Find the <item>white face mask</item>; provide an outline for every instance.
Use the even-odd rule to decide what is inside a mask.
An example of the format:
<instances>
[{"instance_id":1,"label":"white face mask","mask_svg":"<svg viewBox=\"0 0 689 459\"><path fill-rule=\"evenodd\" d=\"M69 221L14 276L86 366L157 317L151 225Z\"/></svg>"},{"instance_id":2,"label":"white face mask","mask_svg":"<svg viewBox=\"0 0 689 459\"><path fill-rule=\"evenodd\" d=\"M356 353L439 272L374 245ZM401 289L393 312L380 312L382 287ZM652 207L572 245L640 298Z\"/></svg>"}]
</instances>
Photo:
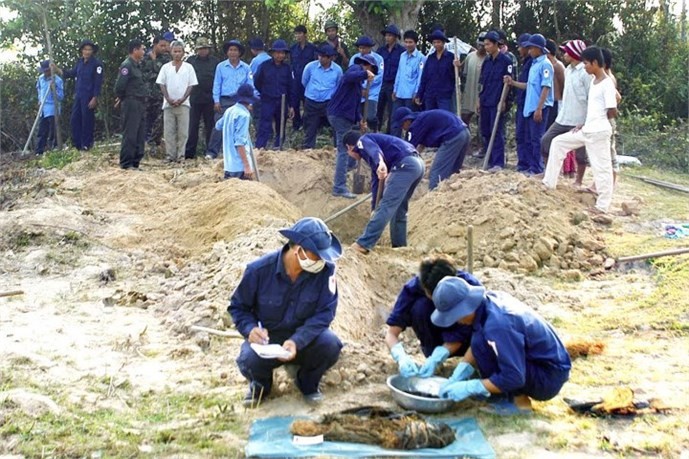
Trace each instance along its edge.
<instances>
[{"instance_id":1,"label":"white face mask","mask_svg":"<svg viewBox=\"0 0 689 459\"><path fill-rule=\"evenodd\" d=\"M324 269L325 265L325 261L321 259L315 261L308 258L304 251L300 246L296 253L299 264L302 270L311 273L318 273ZM304 258L301 258L299 251L304 252Z\"/></svg>"}]
</instances>

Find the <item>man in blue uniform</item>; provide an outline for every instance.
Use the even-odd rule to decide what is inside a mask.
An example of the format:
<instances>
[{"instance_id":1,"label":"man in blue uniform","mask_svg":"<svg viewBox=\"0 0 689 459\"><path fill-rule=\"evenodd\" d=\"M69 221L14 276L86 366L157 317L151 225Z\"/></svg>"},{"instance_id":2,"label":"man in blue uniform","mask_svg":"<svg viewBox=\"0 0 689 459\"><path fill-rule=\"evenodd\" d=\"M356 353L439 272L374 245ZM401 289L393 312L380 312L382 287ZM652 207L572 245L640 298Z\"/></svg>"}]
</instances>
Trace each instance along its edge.
<instances>
[{"instance_id":1,"label":"man in blue uniform","mask_svg":"<svg viewBox=\"0 0 689 459\"><path fill-rule=\"evenodd\" d=\"M477 110L480 115L480 129L483 140L484 152L489 144L493 127L497 114L501 113L498 119L498 127L488 165L492 171L503 169L505 165L505 157L504 126L507 103L500 105L500 99L503 87L503 77L513 75L513 65L511 59L499 51L499 34L494 31L490 31L485 35L484 45L487 55L483 62L480 79L479 106Z\"/></svg>"},{"instance_id":2,"label":"man in blue uniform","mask_svg":"<svg viewBox=\"0 0 689 459\"><path fill-rule=\"evenodd\" d=\"M487 397L493 394L505 394L513 398L517 408L529 408L531 399L543 401L555 397L569 377L571 366L569 354L552 326L531 309L505 292L487 292L483 286L472 286L459 277L447 277L440 282L433 292L432 298L436 308L431 317L432 322L437 326L446 327L456 323L472 326L471 345L460 365L465 368L464 379L469 378L476 367L482 379L451 381L441 386L440 397L460 401L471 396Z\"/></svg>"},{"instance_id":3,"label":"man in blue uniform","mask_svg":"<svg viewBox=\"0 0 689 459\"><path fill-rule=\"evenodd\" d=\"M385 341L399 367L400 375L407 377L414 376L429 377L434 374L436 367L452 356L463 356L469 346L471 337L471 326L454 324L446 328L437 327L431 321L431 315L435 309L430 294L441 280L448 276L459 276L471 285L482 285L472 274L458 269L451 259L442 255L436 255L422 260L418 274L404 285L386 322L388 326ZM410 326L419 341L423 355L428 358L420 368L405 351L399 337L402 332Z\"/></svg>"},{"instance_id":4,"label":"man in blue uniform","mask_svg":"<svg viewBox=\"0 0 689 459\"><path fill-rule=\"evenodd\" d=\"M549 111L552 107L554 102L553 87L554 69L547 57L546 41L542 34L534 34L525 44L532 59L532 63L526 83L516 82L509 76L505 77L505 82L515 87L526 90L524 106L522 111L528 131L528 136L531 143L524 151L528 154L526 162L527 169L525 173L535 175L543 173L544 167L541 152L541 140L546 130Z\"/></svg>"},{"instance_id":5,"label":"man in blue uniform","mask_svg":"<svg viewBox=\"0 0 689 459\"><path fill-rule=\"evenodd\" d=\"M304 101L305 93L305 88L301 82L304 69L307 64L317 59L317 48L314 44L307 41L307 28L303 25L299 25L294 28L295 43L290 48L290 63L293 73L295 85L295 98L293 101L294 116L292 120L292 126L294 131L298 131L302 126L301 105Z\"/></svg>"},{"instance_id":6,"label":"man in blue uniform","mask_svg":"<svg viewBox=\"0 0 689 459\"><path fill-rule=\"evenodd\" d=\"M317 403L324 399L318 385L325 372L337 362L342 346L341 340L328 328L335 317L338 299L334 262L340 257L342 251L340 242L321 219L307 217L296 222L293 227L279 231L289 241L283 248L262 257L248 265L239 284L231 298L228 310L237 329L247 340L242 344L237 361L240 372L249 382L249 389L243 402L250 407L270 394L273 382L273 370L286 363L300 365L296 377L296 384L307 402ZM270 343L281 345L288 355L278 359L263 359L250 346Z\"/></svg>"},{"instance_id":7,"label":"man in blue uniform","mask_svg":"<svg viewBox=\"0 0 689 459\"><path fill-rule=\"evenodd\" d=\"M286 41L279 39L274 41L269 51L273 58L261 64L257 73L254 77L254 85L261 95L261 109L256 144L256 148L266 148L273 135L273 126L275 126L275 140L273 144L273 148L279 148L284 140L280 138L282 119L294 117L294 99L293 95L294 85L292 68L284 61L289 51ZM281 114L283 94L285 98L285 112Z\"/></svg>"},{"instance_id":8,"label":"man in blue uniform","mask_svg":"<svg viewBox=\"0 0 689 459\"><path fill-rule=\"evenodd\" d=\"M46 60L40 64L39 70L42 73L37 80L36 85L39 107L43 102L41 113L35 153L42 156L47 146L50 150L55 147L56 120L55 115L61 112L61 102L64 97L64 84L62 79L56 75L52 75L50 61Z\"/></svg>"},{"instance_id":9,"label":"man in blue uniform","mask_svg":"<svg viewBox=\"0 0 689 459\"><path fill-rule=\"evenodd\" d=\"M383 56L371 51L374 43L370 37L364 36L358 39L355 44L358 48L359 52L350 57L349 66L355 65L357 59L366 56L373 57L376 63L377 71L373 80L370 84L368 91L366 91L366 83L362 83L364 90L362 93L361 102L362 117L366 124L365 129L374 132L378 130L378 122L376 116L379 97L383 81L384 67ZM368 99L367 113L363 113L364 102Z\"/></svg>"},{"instance_id":10,"label":"man in blue uniform","mask_svg":"<svg viewBox=\"0 0 689 459\"><path fill-rule=\"evenodd\" d=\"M455 57L453 53L445 50L445 45L449 41L443 32L439 30L435 30L428 38L435 49L435 53L428 56L423 71L419 88L415 100L418 105L423 104L425 110L436 109L441 109L453 112L452 101L455 90L454 61Z\"/></svg>"},{"instance_id":11,"label":"man in blue uniform","mask_svg":"<svg viewBox=\"0 0 689 459\"><path fill-rule=\"evenodd\" d=\"M393 112L400 107L406 107L414 111L417 107L414 103L414 99L418 91L424 66L427 58L417 49L418 35L415 31L410 30L403 33L404 40L405 52L401 55L398 68L395 79L392 96L393 104ZM397 126L393 126L390 133L398 138L402 135L401 128Z\"/></svg>"},{"instance_id":12,"label":"man in blue uniform","mask_svg":"<svg viewBox=\"0 0 689 459\"><path fill-rule=\"evenodd\" d=\"M347 189L347 178L348 160L347 149L343 141L345 134L359 122L362 130L365 126L365 120L362 120L359 102L361 98L363 81L368 81L370 85L379 73L376 60L370 53L360 57L356 57L343 76L327 108L328 120L335 133L337 152L332 195L352 199L356 196Z\"/></svg>"},{"instance_id":13,"label":"man in blue uniform","mask_svg":"<svg viewBox=\"0 0 689 459\"><path fill-rule=\"evenodd\" d=\"M526 97L526 90L522 89L516 88L516 101L517 107L515 117L516 130L515 135L517 155L517 163L516 170L520 172L524 172L528 170L528 152L531 147L531 143L527 124L523 114L523 110ZM518 42L518 50L519 56L522 60L519 70L518 81L526 84L532 60L525 45L532 36L527 33L519 35Z\"/></svg>"},{"instance_id":14,"label":"man in blue uniform","mask_svg":"<svg viewBox=\"0 0 689 459\"><path fill-rule=\"evenodd\" d=\"M79 150L89 150L94 144L94 134L95 112L103 81L104 68L102 63L95 55L98 51L98 47L92 40L83 40L80 45L79 50L82 56L77 62L74 68L62 71L57 68L53 69L64 76L64 78L76 78L75 94L70 122L72 131L72 141L75 148Z\"/></svg>"},{"instance_id":15,"label":"man in blue uniform","mask_svg":"<svg viewBox=\"0 0 689 459\"><path fill-rule=\"evenodd\" d=\"M244 52L244 46L237 40L232 39L224 43L223 48L223 52L228 58L217 65L215 72L212 91L216 123L222 116L226 109L234 105L236 93L239 87L243 84L251 84L253 87L253 73L248 64L240 60L240 58ZM222 137L222 133L215 128L211 134L211 138L207 148L206 159L215 159L221 149Z\"/></svg>"},{"instance_id":16,"label":"man in blue uniform","mask_svg":"<svg viewBox=\"0 0 689 459\"><path fill-rule=\"evenodd\" d=\"M390 234L392 247L403 247L407 245L407 223L408 203L415 189L423 176L425 168L424 163L412 145L404 140L385 134L368 134L362 135L356 131L350 131L345 136L343 141L351 158L365 161L371 167L372 201L372 215L363 233L352 245L353 249L365 254L372 250L380 238L386 226L390 223ZM382 197L377 203L378 188L383 186Z\"/></svg>"},{"instance_id":17,"label":"man in blue uniform","mask_svg":"<svg viewBox=\"0 0 689 459\"><path fill-rule=\"evenodd\" d=\"M302 84L305 89L305 96L303 120L305 133L303 145L304 149L315 148L317 133L321 126L328 123L327 118L327 108L343 74L342 68L333 61L337 53L333 47L327 44L321 46L318 51L318 60L307 64L302 75Z\"/></svg>"},{"instance_id":18,"label":"man in blue uniform","mask_svg":"<svg viewBox=\"0 0 689 459\"><path fill-rule=\"evenodd\" d=\"M419 113L413 113L409 108L401 107L394 112L394 123L407 133L406 140L416 147L420 154L426 147L437 148L429 175L429 190L435 189L441 181L446 179L461 169L470 141L470 134L468 128L461 119L453 113L438 109L430 110Z\"/></svg>"},{"instance_id":19,"label":"man in blue uniform","mask_svg":"<svg viewBox=\"0 0 689 459\"><path fill-rule=\"evenodd\" d=\"M377 112L377 125L382 128L384 122L386 122L386 133L391 134L391 119L393 107L392 95L401 55L405 52L405 48L398 42L402 37L398 27L394 24L390 24L383 29L381 33L384 37L385 43L377 49L377 53L383 58L383 75L382 84L378 101Z\"/></svg>"}]
</instances>

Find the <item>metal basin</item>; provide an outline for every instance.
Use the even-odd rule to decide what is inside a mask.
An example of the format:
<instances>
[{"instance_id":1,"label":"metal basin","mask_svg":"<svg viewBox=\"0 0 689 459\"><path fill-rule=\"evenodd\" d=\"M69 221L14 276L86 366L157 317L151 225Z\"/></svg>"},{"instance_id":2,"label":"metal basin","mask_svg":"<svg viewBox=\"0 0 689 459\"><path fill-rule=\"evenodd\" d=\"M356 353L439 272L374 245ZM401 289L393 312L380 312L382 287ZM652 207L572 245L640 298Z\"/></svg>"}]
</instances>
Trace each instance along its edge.
<instances>
[{"instance_id":1,"label":"metal basin","mask_svg":"<svg viewBox=\"0 0 689 459\"><path fill-rule=\"evenodd\" d=\"M406 378L400 375L394 375L387 378L387 384L394 400L401 406L406 409L426 413L438 413L447 411L452 407L453 401L449 399L434 398L438 393L440 388L447 380L446 378L436 377L425 378L415 377ZM414 394L429 394L429 397Z\"/></svg>"}]
</instances>

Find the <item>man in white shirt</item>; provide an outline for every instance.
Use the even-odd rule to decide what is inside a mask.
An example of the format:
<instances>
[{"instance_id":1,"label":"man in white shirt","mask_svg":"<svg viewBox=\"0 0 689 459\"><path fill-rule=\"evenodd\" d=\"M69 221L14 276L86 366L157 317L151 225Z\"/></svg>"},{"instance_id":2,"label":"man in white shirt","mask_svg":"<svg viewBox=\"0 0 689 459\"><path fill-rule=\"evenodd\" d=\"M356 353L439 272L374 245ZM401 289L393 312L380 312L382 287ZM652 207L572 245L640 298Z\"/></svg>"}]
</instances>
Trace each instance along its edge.
<instances>
[{"instance_id":1,"label":"man in white shirt","mask_svg":"<svg viewBox=\"0 0 689 459\"><path fill-rule=\"evenodd\" d=\"M555 189L561 168L568 151L585 145L593 172L594 181L598 195L595 207L589 210L593 213L605 213L609 208L612 200L613 182L613 176L610 147L610 140L612 129L609 119L617 117L617 105L615 85L605 72L603 56L599 47L590 47L582 52L582 59L586 72L594 76L589 92L586 117L584 125L578 125L572 130L555 138L552 143L550 150L550 155L543 182L546 187Z\"/></svg>"},{"instance_id":2,"label":"man in white shirt","mask_svg":"<svg viewBox=\"0 0 689 459\"><path fill-rule=\"evenodd\" d=\"M183 159L189 132L189 119L190 107L189 96L193 86L198 84L196 74L192 65L182 61L184 54L184 44L180 41L174 41L171 46L172 61L163 65L158 75L156 82L160 87L164 98L163 105L164 136L167 162L178 162Z\"/></svg>"},{"instance_id":3,"label":"man in white shirt","mask_svg":"<svg viewBox=\"0 0 689 459\"><path fill-rule=\"evenodd\" d=\"M586 117L588 95L592 77L587 73L581 60L581 54L586 48L586 44L581 40L572 40L560 47L564 52L564 58L568 65L565 71L565 79L562 99L555 122L549 128L541 139L541 152L544 162L547 163L551 144L554 138L572 130L578 125L584 124ZM581 147L576 150L577 174L575 185L581 185L587 160L585 147Z\"/></svg>"}]
</instances>

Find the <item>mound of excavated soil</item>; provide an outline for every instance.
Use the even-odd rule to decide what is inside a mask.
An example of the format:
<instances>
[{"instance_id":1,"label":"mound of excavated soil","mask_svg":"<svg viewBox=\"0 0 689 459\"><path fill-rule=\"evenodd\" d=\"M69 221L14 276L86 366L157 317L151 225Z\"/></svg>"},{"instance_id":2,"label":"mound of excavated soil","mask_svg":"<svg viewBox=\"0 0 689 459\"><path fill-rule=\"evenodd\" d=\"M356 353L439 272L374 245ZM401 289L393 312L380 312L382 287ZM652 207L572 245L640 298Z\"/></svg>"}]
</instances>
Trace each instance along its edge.
<instances>
[{"instance_id":1,"label":"mound of excavated soil","mask_svg":"<svg viewBox=\"0 0 689 459\"><path fill-rule=\"evenodd\" d=\"M538 181L508 170L494 175L469 169L452 177L436 190L411 203L409 215L409 243L422 251L438 250L453 255L464 264L466 260L467 246L467 225L473 225L475 266L498 267L511 271L531 272L543 267L553 270L589 270L602 267L606 258L605 245L595 225L582 210L583 206L579 199L587 197L564 191L546 191Z\"/></svg>"}]
</instances>

